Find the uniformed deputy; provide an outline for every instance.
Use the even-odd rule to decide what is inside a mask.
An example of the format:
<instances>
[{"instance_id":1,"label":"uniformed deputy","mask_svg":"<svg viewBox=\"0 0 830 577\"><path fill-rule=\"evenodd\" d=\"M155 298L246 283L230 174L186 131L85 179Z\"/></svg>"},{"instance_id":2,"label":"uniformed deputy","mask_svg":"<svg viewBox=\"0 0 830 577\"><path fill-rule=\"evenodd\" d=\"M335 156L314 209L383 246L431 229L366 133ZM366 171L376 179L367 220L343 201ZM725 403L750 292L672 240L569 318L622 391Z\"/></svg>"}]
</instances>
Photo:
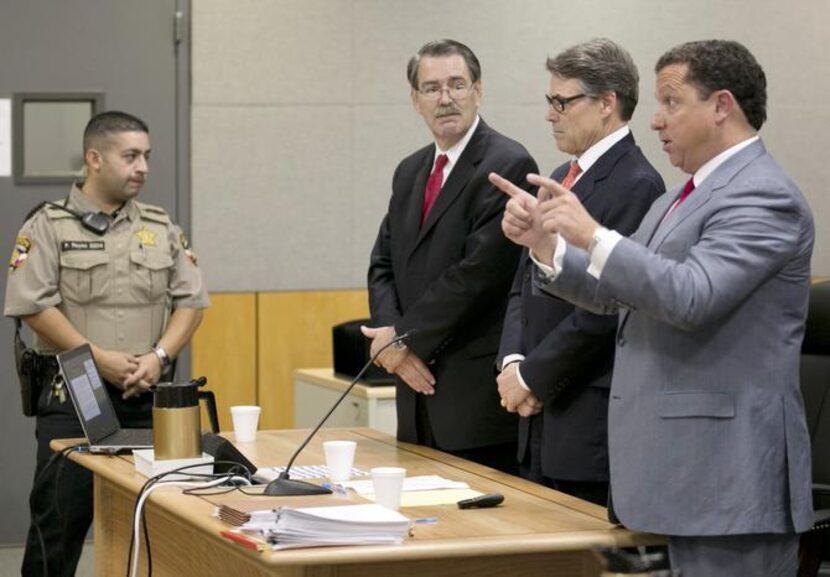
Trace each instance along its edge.
<instances>
[{"instance_id":1,"label":"uniformed deputy","mask_svg":"<svg viewBox=\"0 0 830 577\"><path fill-rule=\"evenodd\" d=\"M151 427L152 399L146 391L165 372L197 328L208 299L195 258L182 233L163 210L134 200L147 179L150 149L146 123L124 112L106 112L91 119L84 134L86 181L72 187L68 197L40 208L26 221L17 238L9 268L4 315L22 319L35 333L34 348L40 355L34 382L41 387L37 405L37 476L50 457L49 442L55 438L84 437L74 409L57 374L56 353L89 343L123 427ZM32 489L34 513L28 536L22 571L24 575L41 575L47 562L49 576L73 575L92 516L92 481L90 472L70 462L49 468ZM101 226L95 231L78 217L97 213Z\"/></svg>"}]
</instances>

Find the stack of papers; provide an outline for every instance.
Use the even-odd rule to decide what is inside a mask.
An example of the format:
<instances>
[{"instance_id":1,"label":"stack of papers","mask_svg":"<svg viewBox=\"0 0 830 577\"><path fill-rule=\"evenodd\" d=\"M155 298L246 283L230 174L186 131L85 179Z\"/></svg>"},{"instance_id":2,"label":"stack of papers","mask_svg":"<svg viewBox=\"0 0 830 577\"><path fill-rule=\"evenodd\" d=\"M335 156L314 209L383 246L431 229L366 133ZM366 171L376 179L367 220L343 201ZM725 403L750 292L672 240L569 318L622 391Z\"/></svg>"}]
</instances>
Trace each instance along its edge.
<instances>
[{"instance_id":1,"label":"stack of papers","mask_svg":"<svg viewBox=\"0 0 830 577\"><path fill-rule=\"evenodd\" d=\"M377 544L400 544L409 533L410 521L399 513L376 504L359 504L324 507L290 508L286 506L277 510L251 511L249 521L240 528L257 537L265 539L275 549L298 547Z\"/></svg>"},{"instance_id":2,"label":"stack of papers","mask_svg":"<svg viewBox=\"0 0 830 577\"><path fill-rule=\"evenodd\" d=\"M222 498L218 499L216 514L222 521L236 528L251 520L251 513L256 512L262 515L263 511L274 513L284 507L301 508L338 506L355 504L355 499L330 495L312 495L310 496L293 496L285 497L263 496L250 496L246 498ZM365 501L358 497L361 503Z\"/></svg>"}]
</instances>

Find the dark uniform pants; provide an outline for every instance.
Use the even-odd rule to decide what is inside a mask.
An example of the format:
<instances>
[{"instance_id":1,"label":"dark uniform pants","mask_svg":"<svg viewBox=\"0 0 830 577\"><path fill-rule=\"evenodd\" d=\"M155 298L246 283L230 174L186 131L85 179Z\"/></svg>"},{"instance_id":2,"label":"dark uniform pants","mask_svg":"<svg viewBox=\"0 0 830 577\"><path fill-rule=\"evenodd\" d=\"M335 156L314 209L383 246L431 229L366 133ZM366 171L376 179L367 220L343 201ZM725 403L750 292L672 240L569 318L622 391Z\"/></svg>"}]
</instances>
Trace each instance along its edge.
<instances>
[{"instance_id":1,"label":"dark uniform pants","mask_svg":"<svg viewBox=\"0 0 830 577\"><path fill-rule=\"evenodd\" d=\"M29 529L22 568L23 577L44 575L44 550L49 577L68 577L74 575L86 535L93 519L93 485L91 472L67 459L57 459L41 477L41 472L54 454L49 447L51 440L59 438L77 438L85 437L68 395L64 403L49 398L51 377L41 392L36 427L37 449L36 482L31 489L30 500L34 515ZM152 398L146 394L136 400L124 401L117 390L107 385L121 425L128 428L150 428L152 423Z\"/></svg>"}]
</instances>

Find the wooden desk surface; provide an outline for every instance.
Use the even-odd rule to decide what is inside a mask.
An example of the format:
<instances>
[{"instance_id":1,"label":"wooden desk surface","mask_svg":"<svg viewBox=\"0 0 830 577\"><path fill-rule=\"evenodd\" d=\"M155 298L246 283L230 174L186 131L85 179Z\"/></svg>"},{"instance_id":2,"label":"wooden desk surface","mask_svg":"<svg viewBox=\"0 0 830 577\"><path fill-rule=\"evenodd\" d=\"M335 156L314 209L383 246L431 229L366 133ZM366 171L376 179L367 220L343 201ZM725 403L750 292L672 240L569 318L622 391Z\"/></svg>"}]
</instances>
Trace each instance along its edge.
<instances>
[{"instance_id":1,"label":"wooden desk surface","mask_svg":"<svg viewBox=\"0 0 830 577\"><path fill-rule=\"evenodd\" d=\"M349 439L358 441L355 466L364 470L376 465L405 466L408 475L437 474L453 480L466 481L475 491L503 493L505 501L499 508L463 511L452 505L401 508L402 513L411 518L438 516L437 524L415 526L415 535L400 546L333 547L254 553L219 537L219 531L228 527L212 515L217 498L185 495L175 488L158 490L149 499L148 514L155 575L204 575L205 568L250 566L250 571L235 570L235 575L371 575L367 569L375 564L376 575L408 575L425 574L435 575L478 574L513 574L517 562L527 569L521 575L595 575L596 569L582 552L599 545L622 546L662 543L661 537L634 533L607 523L605 509L530 482L420 446L397 442L394 438L371 429L324 429L297 460L298 465L323 463L322 440ZM104 456L75 453L70 457L96 474L96 572L101 576L124 572L134 498L146 479L134 471L131 456ZM260 432L256 444L238 444L238 448L260 467L284 463L307 433L300 430ZM560 552L580 554L561 557L568 562L556 570ZM54 450L70 445L71 441L53 441ZM243 496L234 492L233 499Z\"/></svg>"},{"instance_id":2,"label":"wooden desk surface","mask_svg":"<svg viewBox=\"0 0 830 577\"><path fill-rule=\"evenodd\" d=\"M347 388L351 381L334 373L333 368L303 368L294 370L294 379L312 383L340 392L344 391ZM395 399L395 385L368 385L358 382L353 389L351 394L360 397L370 399Z\"/></svg>"}]
</instances>

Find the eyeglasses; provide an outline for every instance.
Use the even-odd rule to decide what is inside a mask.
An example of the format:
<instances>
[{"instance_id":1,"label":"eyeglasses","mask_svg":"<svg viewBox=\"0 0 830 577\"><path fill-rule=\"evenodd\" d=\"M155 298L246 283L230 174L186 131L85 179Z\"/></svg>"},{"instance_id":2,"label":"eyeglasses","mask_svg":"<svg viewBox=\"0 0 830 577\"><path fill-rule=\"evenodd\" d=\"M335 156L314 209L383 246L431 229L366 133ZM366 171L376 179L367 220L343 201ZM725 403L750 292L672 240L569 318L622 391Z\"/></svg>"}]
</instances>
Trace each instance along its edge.
<instances>
[{"instance_id":1,"label":"eyeglasses","mask_svg":"<svg viewBox=\"0 0 830 577\"><path fill-rule=\"evenodd\" d=\"M564 113L568 105L572 102L587 96L584 92L570 97L551 96L546 94L545 97L551 109L555 110L558 113Z\"/></svg>"},{"instance_id":2,"label":"eyeglasses","mask_svg":"<svg viewBox=\"0 0 830 577\"><path fill-rule=\"evenodd\" d=\"M438 101L446 90L451 100L460 100L466 97L469 93L473 86L463 82L459 82L450 86L430 85L416 90L424 99L431 101Z\"/></svg>"}]
</instances>

